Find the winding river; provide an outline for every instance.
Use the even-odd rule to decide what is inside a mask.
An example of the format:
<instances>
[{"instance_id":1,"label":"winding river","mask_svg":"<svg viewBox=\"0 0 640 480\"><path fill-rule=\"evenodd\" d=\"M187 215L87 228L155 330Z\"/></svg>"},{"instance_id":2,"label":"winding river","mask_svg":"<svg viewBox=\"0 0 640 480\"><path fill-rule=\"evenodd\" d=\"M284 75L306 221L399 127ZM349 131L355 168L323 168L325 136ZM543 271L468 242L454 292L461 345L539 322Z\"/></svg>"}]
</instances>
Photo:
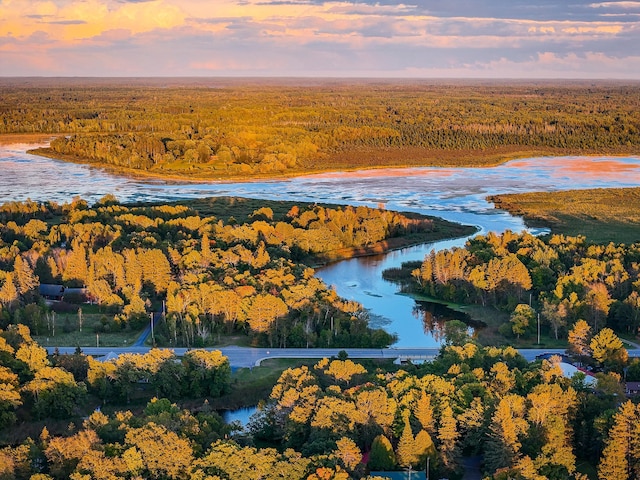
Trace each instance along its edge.
<instances>
[{"instance_id":1,"label":"winding river","mask_svg":"<svg viewBox=\"0 0 640 480\"><path fill-rule=\"evenodd\" d=\"M416 168L327 173L275 181L220 183L183 183L158 180L143 180L117 176L96 168L30 155L25 152L36 145L0 145L0 203L30 199L64 202L78 195L92 203L108 193L114 193L120 201L164 201L226 195L294 201L376 206L382 203L390 210L409 211L442 217L448 220L477 226L481 233L507 230L521 231L524 227L523 221L495 208L484 199L491 194L574 189L640 186L640 157L551 157L516 160L492 168ZM383 255L347 260L319 269L317 275L328 284L333 285L341 296L358 301L371 313L372 323L398 335L397 347L437 346L438 341L424 328L414 300L398 293L398 286L382 279L381 271L410 260L421 260L431 250L463 245L466 239L455 239L403 249Z\"/></svg>"}]
</instances>

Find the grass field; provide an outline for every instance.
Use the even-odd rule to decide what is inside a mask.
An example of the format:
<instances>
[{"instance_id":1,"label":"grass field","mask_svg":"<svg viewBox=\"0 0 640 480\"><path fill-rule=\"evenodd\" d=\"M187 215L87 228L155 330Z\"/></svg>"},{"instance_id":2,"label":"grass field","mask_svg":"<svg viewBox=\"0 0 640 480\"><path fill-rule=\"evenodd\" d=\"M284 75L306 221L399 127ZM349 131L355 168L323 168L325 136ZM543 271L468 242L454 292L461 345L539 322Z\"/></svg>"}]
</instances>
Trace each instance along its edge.
<instances>
[{"instance_id":1,"label":"grass field","mask_svg":"<svg viewBox=\"0 0 640 480\"><path fill-rule=\"evenodd\" d=\"M557 192L536 192L520 194L497 195L489 198L497 208L506 210L513 215L523 216L528 226L542 226L549 227L553 233L573 236L584 235L590 241L597 243L606 243L610 242L630 244L640 240L640 188L625 188L623 189L604 189L576 190Z\"/></svg>"}]
</instances>

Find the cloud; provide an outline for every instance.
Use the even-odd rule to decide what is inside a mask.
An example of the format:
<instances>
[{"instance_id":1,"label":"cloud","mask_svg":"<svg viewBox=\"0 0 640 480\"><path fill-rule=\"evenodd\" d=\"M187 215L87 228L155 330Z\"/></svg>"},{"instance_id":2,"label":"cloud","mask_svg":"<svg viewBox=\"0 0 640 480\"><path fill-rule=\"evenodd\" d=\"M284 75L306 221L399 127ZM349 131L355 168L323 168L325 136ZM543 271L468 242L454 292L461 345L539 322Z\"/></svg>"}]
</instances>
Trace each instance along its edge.
<instances>
[{"instance_id":1,"label":"cloud","mask_svg":"<svg viewBox=\"0 0 640 480\"><path fill-rule=\"evenodd\" d=\"M89 22L82 20L51 20L53 21L43 22L48 24L57 25L85 25Z\"/></svg>"},{"instance_id":2,"label":"cloud","mask_svg":"<svg viewBox=\"0 0 640 480\"><path fill-rule=\"evenodd\" d=\"M524 76L584 75L591 78L597 72L633 78L640 35L640 1L602 2L575 0L569 3L546 0L492 0L485 2L466 0L439 2L428 0L241 0L2 0L0 4L0 68L9 75L47 75L51 64L44 57L56 59L55 74L81 75L91 71L96 75L248 75L417 76ZM42 56L41 61L25 61L28 55Z\"/></svg>"}]
</instances>

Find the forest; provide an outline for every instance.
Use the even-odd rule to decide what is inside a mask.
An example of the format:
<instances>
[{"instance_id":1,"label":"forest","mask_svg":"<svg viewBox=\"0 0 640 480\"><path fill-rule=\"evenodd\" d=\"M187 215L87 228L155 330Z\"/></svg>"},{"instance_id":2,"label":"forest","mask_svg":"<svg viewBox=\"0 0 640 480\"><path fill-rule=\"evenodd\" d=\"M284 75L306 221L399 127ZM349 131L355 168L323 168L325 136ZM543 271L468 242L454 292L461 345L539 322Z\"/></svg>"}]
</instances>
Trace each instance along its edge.
<instances>
[{"instance_id":1,"label":"forest","mask_svg":"<svg viewBox=\"0 0 640 480\"><path fill-rule=\"evenodd\" d=\"M431 297L463 304L478 304L506 312L510 320L500 325L499 330L505 340L535 335L538 323L552 339L567 339L570 331L578 325L592 336L608 330L634 339L640 327L640 244L595 244L587 241L585 237L569 237L556 234L544 239L527 233L516 234L507 231L500 235L491 233L470 238L464 247L432 252L418 265L404 265L405 271L411 271L405 280L404 288L409 291L419 292ZM622 374L627 361L612 350L600 362ZM636 370L627 379L636 381Z\"/></svg>"},{"instance_id":2,"label":"forest","mask_svg":"<svg viewBox=\"0 0 640 480\"><path fill-rule=\"evenodd\" d=\"M246 203L239 199L200 200L194 203L122 205L110 194L91 206L79 198L64 204L29 202L3 204L0 210L2 284L0 288L0 439L0 477L10 479L277 479L339 479L384 478L384 471L428 468L432 478L462 479L464 458L482 456L481 472L489 479L630 479L639 475L640 452L634 442L640 411L625 395L622 379L640 381L640 361L630 361L618 334L635 334L640 324L639 273L640 245L592 244L583 237L552 236L547 239L509 232L472 237L464 248L431 253L412 274L413 289L456 302L474 302L510 312L510 320L500 329L507 339L533 334L537 311L551 335L566 337L573 358L597 372L593 386L582 372L567 379L556 357L529 363L512 347L482 346L470 337L466 324L447 322L439 357L426 364L356 363L346 355L284 369L246 431L225 423L210 404L234 388L229 362L218 350L201 350L229 332L244 335L252 344L278 346L387 346L394 340L388 333L368 329L366 313L318 281L309 264L330 250L365 246L411 232L434 233L441 225L434 220L379 209L313 205ZM156 346L188 345L191 349L182 359L166 348L99 361L78 350L72 355L48 354L36 339L55 335L57 312L38 298L39 283L81 287L104 320L92 327L102 334L139 329L164 299L166 311L155 335ZM56 328L82 329L79 297L56 305L71 305L73 322Z\"/></svg>"},{"instance_id":3,"label":"forest","mask_svg":"<svg viewBox=\"0 0 640 480\"><path fill-rule=\"evenodd\" d=\"M228 361L216 351L192 350L177 364L168 351L153 350L143 355L127 355L102 363L80 353L47 358L45 351L32 340L25 325L12 325L0 332L0 432L16 421L16 413L47 420L35 435L0 448L0 476L4 479L35 479L39 480L140 479L272 480L278 479L313 480L384 479L385 471L401 469L428 470L432 478L462 479L464 457L482 455L485 478L498 480L519 479L587 480L596 476L601 480L637 478L640 453L637 443L640 409L625 397L619 375L612 371L598 372L596 387L590 386L582 372L566 379L556 357L529 363L514 348L482 347L466 336L466 329L452 329L436 360L422 365L396 366L388 363L366 367L344 356L284 370L246 432L224 423L206 399L224 393L229 377ZM181 406L168 398L155 396L142 406L123 404L127 394L140 388L141 383L150 392L175 398L199 398ZM78 419L77 406L96 396L118 402ZM67 427L51 432L56 418L68 420ZM585 346L577 331L571 346ZM179 377L182 391L170 388Z\"/></svg>"},{"instance_id":4,"label":"forest","mask_svg":"<svg viewBox=\"0 0 640 480\"><path fill-rule=\"evenodd\" d=\"M154 336L157 346L203 347L214 344L222 335L239 334L250 339L251 344L275 347L384 347L394 340L384 330L369 330L367 314L357 303L344 300L317 278L311 265L381 245L403 237L423 240L470 231L430 217L402 214L381 209L292 204L287 210L263 206L237 219L228 213L246 202L232 198L192 202L206 210L226 211L225 219L203 214L184 204L122 205L110 194L91 207L81 198L61 205L49 202L6 203L0 207L0 328L16 322L26 324L35 336L55 337L56 330L82 330L82 311L71 321L68 316L83 307L101 315L100 324L94 326L95 332L138 331L148 323L150 312L162 313ZM39 293L40 284L71 289L66 302L52 303L53 311L44 304ZM63 325L56 313L66 315Z\"/></svg>"},{"instance_id":5,"label":"forest","mask_svg":"<svg viewBox=\"0 0 640 480\"><path fill-rule=\"evenodd\" d=\"M551 154L637 154L640 143L640 85L634 83L484 82L330 82L307 85L271 82L170 81L142 80L133 87L114 80L18 83L4 78L0 112L0 134L50 134L55 138L48 147L36 150L39 154L153 175L216 179L299 174L325 170L417 165L468 166L488 165L523 156L532 157Z\"/></svg>"},{"instance_id":6,"label":"forest","mask_svg":"<svg viewBox=\"0 0 640 480\"><path fill-rule=\"evenodd\" d=\"M463 479L467 459L477 458L484 480L626 480L640 477L640 410L637 396L625 390L625 382L640 381L640 361L629 358L622 340L635 339L640 328L640 243L636 243L636 190L493 197L497 206L552 227L553 234L544 237L508 232L472 237L463 248L439 251L386 275L416 297L479 307L495 318L495 345L481 344L459 320L439 324L443 346L432 363L395 365L389 360L356 363L343 350L336 358L301 362L280 368L247 428L225 423L219 413L233 395L265 390L265 382L240 384L248 372L233 372L227 358L214 348L231 344L269 347L389 347L395 337L369 326L368 314L359 304L343 299L314 275L314 267L339 259L442 238L466 236L474 230L436 219L375 208L222 198L163 204L122 204L111 194L91 205L79 198L67 203L25 201L0 204L0 480L114 480L118 479L237 480L383 480L393 470L428 472L429 478ZM45 134L52 141L34 153L136 174L201 179L221 179L295 175L328 170L404 166L487 166L521 156L640 153L640 84L633 82L309 81L308 86L286 81L181 79L99 80L83 79L18 81L0 78L0 136ZM83 346L126 344L151 322L156 324L148 353L97 359L83 354ZM510 345L535 339L540 328L544 339L567 348L567 354L528 362ZM66 343L78 346L74 354L47 353L46 347ZM582 371L568 378L560 363L569 357ZM170 349L188 347L181 358Z\"/></svg>"}]
</instances>

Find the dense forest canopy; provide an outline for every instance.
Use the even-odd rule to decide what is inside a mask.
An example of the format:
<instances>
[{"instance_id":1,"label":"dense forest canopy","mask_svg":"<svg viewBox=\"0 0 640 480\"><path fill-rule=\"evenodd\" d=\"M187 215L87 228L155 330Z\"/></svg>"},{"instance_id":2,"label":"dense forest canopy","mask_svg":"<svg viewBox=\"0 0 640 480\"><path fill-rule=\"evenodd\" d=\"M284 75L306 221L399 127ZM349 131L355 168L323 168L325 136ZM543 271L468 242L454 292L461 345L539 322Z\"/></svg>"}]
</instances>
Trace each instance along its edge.
<instances>
[{"instance_id":1,"label":"dense forest canopy","mask_svg":"<svg viewBox=\"0 0 640 480\"><path fill-rule=\"evenodd\" d=\"M43 426L34 436L0 448L0 476L9 479L143 479L234 480L239 479L342 480L368 478L369 471L428 468L431 478L463 478L463 456L483 455L482 470L489 479L587 480L582 471L595 472L596 459L599 480L637 478L640 453L635 438L640 412L631 401L623 402L619 375L599 372L595 389L587 384L583 374L566 379L556 357L528 364L513 348L480 347L463 336L443 347L437 359L421 366L363 365L344 357L284 370L246 433L224 423L205 399L223 393L229 382L228 361L217 352L191 350L179 363L168 350L152 350L144 355L123 355L116 360L99 362L80 353L49 358L22 324L0 331L0 434L7 432L19 413L22 423L31 415L53 422L55 418L73 420L67 427L53 432ZM82 419L77 417L86 401L124 402L141 387L171 398L193 398L188 409L162 397L152 397L144 407L96 409Z\"/></svg>"},{"instance_id":2,"label":"dense forest canopy","mask_svg":"<svg viewBox=\"0 0 640 480\"><path fill-rule=\"evenodd\" d=\"M554 339L565 338L578 323L589 329L589 338L604 330L610 329L628 335L637 336L640 326L640 243L628 245L611 243L604 245L590 243L583 237L567 237L554 234L545 240L527 233L517 234L508 231L499 235L491 233L468 240L465 247L431 252L412 272L412 279L407 288L438 298L461 303L475 303L498 308L510 314L510 320L499 329L507 338L534 334L538 320ZM622 372L626 359L612 355L606 359L610 367Z\"/></svg>"},{"instance_id":3,"label":"dense forest canopy","mask_svg":"<svg viewBox=\"0 0 640 480\"><path fill-rule=\"evenodd\" d=\"M81 289L77 292L95 304L104 315L100 332L140 328L148 323L150 312L162 312L155 338L159 345L192 347L207 345L222 333L248 333L256 344L275 346L386 346L393 340L385 331L368 329L366 312L356 303L342 299L318 279L309 265L333 257L335 252L345 255L394 238L417 235L424 240L431 235L439 236L448 223L430 218L365 207L328 207L317 205L292 206L276 212L268 205L258 208L241 218L202 215L187 205L120 205L113 196L106 196L92 207L79 198L65 205L33 202L10 203L0 206L0 321L3 328L12 323L26 323L36 335L55 335L55 323L37 292L41 284ZM232 208L243 199L218 199L218 209ZM206 209L214 207L215 202L194 201ZM80 314L77 326L82 330Z\"/></svg>"},{"instance_id":4,"label":"dense forest canopy","mask_svg":"<svg viewBox=\"0 0 640 480\"><path fill-rule=\"evenodd\" d=\"M524 155L571 153L638 153L640 137L640 85L615 83L519 83L339 82L301 86L286 84L218 84L194 83L158 85L141 83L132 88L116 82L97 85L85 83L30 85L6 84L2 89L0 133L50 133L58 137L44 154L166 175L181 174L213 178L307 172L317 170L395 165L481 165Z\"/></svg>"}]
</instances>

